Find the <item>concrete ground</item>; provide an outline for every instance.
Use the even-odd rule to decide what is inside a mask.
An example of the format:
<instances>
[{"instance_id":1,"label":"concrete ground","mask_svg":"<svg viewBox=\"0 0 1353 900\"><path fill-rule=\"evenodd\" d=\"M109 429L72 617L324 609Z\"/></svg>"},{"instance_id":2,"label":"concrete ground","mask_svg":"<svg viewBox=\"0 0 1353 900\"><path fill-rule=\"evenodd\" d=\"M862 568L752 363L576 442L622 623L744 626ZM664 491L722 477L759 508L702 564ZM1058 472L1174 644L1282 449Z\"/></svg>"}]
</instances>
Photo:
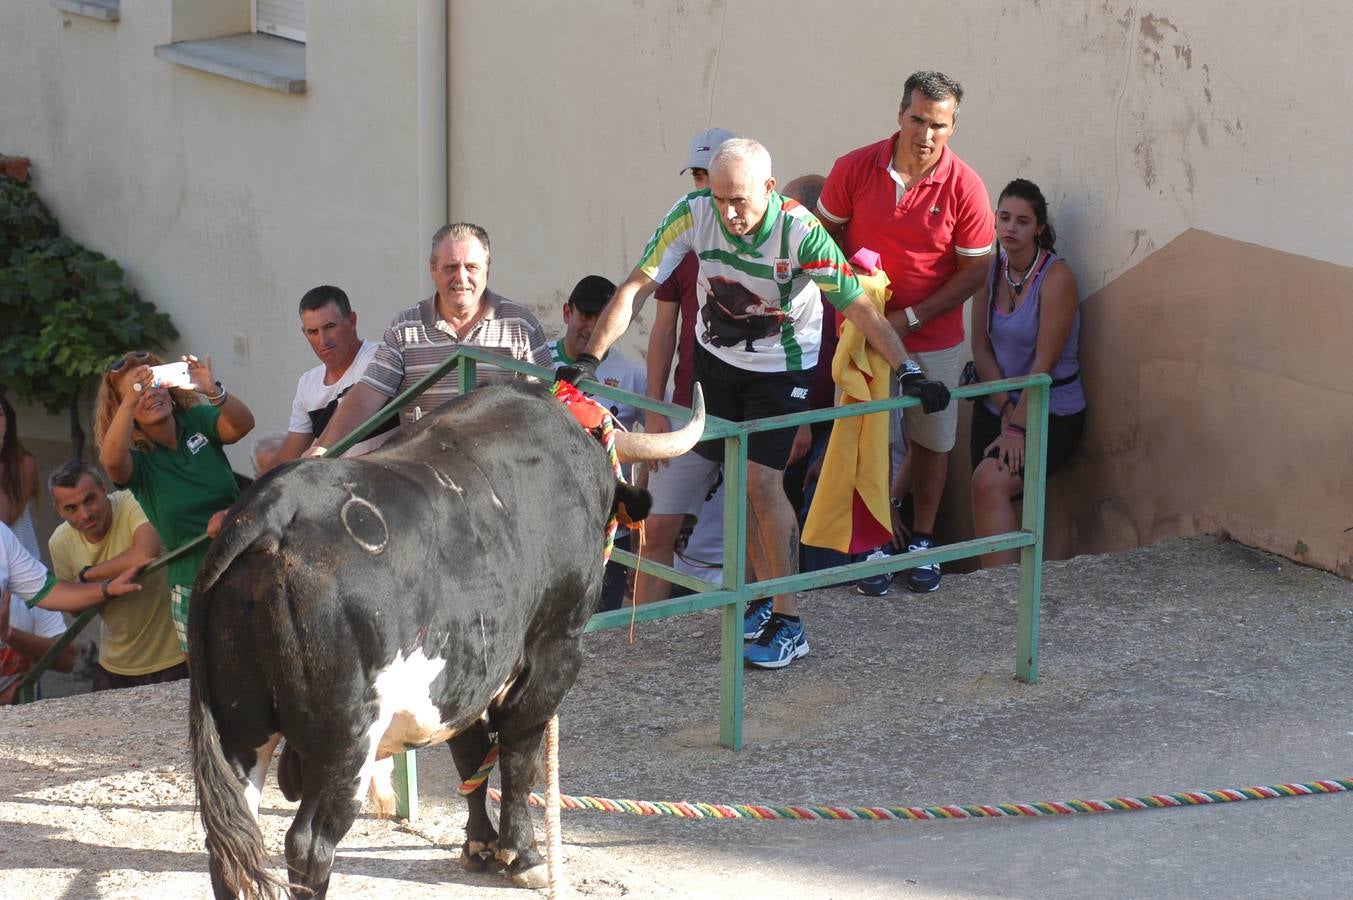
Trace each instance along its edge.
<instances>
[{"instance_id":1,"label":"concrete ground","mask_svg":"<svg viewBox=\"0 0 1353 900\"><path fill-rule=\"evenodd\" d=\"M1039 684L1013 681L1015 570L949 577L937 594L865 598L847 590L817 591L801 600L813 653L782 672L747 672L746 749L735 754L717 747L717 616L711 613L640 625L633 647L621 630L586 637L588 661L561 714L563 790L576 795L734 803L925 806L1128 796L1353 777L1353 583L1215 538L1190 538L1118 555L1050 563L1045 575ZM949 822L696 822L590 813L564 813L564 840L573 889L583 896L1028 897L1332 897L1353 895L1353 796L1338 795L1143 812ZM54 700L0 712L0 765L8 772L0 800L0 897L132 897L206 894L205 860L196 823L184 741L186 692L181 685ZM467 876L452 861L463 817L448 752L420 753L421 817L408 826L361 818L339 850L332 896L385 897L527 896L492 876ZM291 808L271 786L264 796L266 838L277 854Z\"/></svg>"}]
</instances>

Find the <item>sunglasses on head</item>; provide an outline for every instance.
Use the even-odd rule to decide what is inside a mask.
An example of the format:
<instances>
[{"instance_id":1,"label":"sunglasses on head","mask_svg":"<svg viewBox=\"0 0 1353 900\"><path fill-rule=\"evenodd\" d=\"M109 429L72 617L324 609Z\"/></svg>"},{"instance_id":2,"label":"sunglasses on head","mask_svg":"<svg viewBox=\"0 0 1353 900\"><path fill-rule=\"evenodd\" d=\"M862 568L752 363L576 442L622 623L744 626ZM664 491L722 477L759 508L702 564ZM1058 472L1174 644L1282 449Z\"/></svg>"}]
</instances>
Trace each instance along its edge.
<instances>
[{"instance_id":1,"label":"sunglasses on head","mask_svg":"<svg viewBox=\"0 0 1353 900\"><path fill-rule=\"evenodd\" d=\"M140 364L145 362L152 355L147 351L136 351L125 355L112 362L108 367L106 372L112 374L120 371L130 362Z\"/></svg>"}]
</instances>

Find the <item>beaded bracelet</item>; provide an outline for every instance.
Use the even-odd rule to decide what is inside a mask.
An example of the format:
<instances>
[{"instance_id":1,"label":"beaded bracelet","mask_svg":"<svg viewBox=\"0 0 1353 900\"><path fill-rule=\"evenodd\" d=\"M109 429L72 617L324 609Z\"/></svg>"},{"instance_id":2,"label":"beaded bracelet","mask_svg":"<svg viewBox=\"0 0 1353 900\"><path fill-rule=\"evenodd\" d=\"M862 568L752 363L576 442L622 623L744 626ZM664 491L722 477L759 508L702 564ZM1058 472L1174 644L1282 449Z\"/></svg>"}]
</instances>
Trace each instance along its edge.
<instances>
[{"instance_id":1,"label":"beaded bracelet","mask_svg":"<svg viewBox=\"0 0 1353 900\"><path fill-rule=\"evenodd\" d=\"M1005 433L1023 437L1026 435L1026 429L1023 427L1013 423L1007 423L1004 427Z\"/></svg>"}]
</instances>

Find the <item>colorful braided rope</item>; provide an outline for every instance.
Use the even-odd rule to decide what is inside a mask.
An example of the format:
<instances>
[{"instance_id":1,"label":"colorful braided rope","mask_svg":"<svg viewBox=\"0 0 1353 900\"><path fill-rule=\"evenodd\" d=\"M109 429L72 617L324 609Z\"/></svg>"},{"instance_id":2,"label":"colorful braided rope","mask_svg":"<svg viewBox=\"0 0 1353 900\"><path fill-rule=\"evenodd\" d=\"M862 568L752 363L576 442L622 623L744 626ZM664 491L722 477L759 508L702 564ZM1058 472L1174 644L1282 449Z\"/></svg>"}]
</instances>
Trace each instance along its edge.
<instances>
[{"instance_id":1,"label":"colorful braided rope","mask_svg":"<svg viewBox=\"0 0 1353 900\"><path fill-rule=\"evenodd\" d=\"M616 445L616 426L614 416L608 409L580 391L573 385L565 381L556 381L551 385L550 392L571 411L580 422L598 422L595 428L583 425L600 443L617 478L624 482L623 472ZM603 553L604 564L609 561L619 523L615 515L608 520ZM584 412L577 411L585 407Z\"/></svg>"},{"instance_id":2,"label":"colorful braided rope","mask_svg":"<svg viewBox=\"0 0 1353 900\"><path fill-rule=\"evenodd\" d=\"M582 796L561 795L562 809L695 819L741 820L897 820L910 821L1068 815L1189 806L1346 792L1353 791L1353 779L1333 779L1305 783L1173 793L1099 800L1072 800L976 805L849 807L796 805L788 806L736 805L689 802L649 801ZM530 805L542 807L543 801L539 794L531 793ZM500 802L500 792L491 788L488 796L495 802Z\"/></svg>"},{"instance_id":3,"label":"colorful braided rope","mask_svg":"<svg viewBox=\"0 0 1353 900\"><path fill-rule=\"evenodd\" d=\"M495 742L491 747L480 767L474 775L462 782L459 788L459 793L464 796L471 794L486 782L499 757L500 746Z\"/></svg>"}]
</instances>

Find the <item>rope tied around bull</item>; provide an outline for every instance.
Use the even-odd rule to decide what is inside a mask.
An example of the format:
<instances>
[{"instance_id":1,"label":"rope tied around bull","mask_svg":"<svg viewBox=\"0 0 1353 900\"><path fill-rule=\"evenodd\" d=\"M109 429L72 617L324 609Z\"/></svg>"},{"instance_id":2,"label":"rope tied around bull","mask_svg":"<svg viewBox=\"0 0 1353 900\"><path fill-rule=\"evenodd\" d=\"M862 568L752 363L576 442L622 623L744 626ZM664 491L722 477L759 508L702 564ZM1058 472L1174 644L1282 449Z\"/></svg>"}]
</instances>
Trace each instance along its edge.
<instances>
[{"instance_id":1,"label":"rope tied around bull","mask_svg":"<svg viewBox=\"0 0 1353 900\"><path fill-rule=\"evenodd\" d=\"M459 788L459 795L467 796L473 793L487 781L498 759L500 750L499 745L495 739L478 770L461 784Z\"/></svg>"},{"instance_id":2,"label":"rope tied around bull","mask_svg":"<svg viewBox=\"0 0 1353 900\"><path fill-rule=\"evenodd\" d=\"M581 427L599 441L618 480L625 481L616 446L617 425L614 416L609 410L586 395L569 382L560 380L552 383L551 392L577 420ZM603 554L603 561L608 563L614 544L614 538L620 524L620 516L612 514L607 524Z\"/></svg>"},{"instance_id":3,"label":"rope tied around bull","mask_svg":"<svg viewBox=\"0 0 1353 900\"><path fill-rule=\"evenodd\" d=\"M551 387L551 392L575 418L583 429L597 439L602 446L618 481L627 483L616 446L617 431L623 428L610 410L585 394L568 381L558 380ZM608 520L603 553L603 564L609 563L619 525L623 524L639 536L636 556L642 560L643 544L643 522L630 519L623 505L619 504L615 515ZM629 644L634 645L637 616L637 605L631 604L631 621L629 631Z\"/></svg>"}]
</instances>

